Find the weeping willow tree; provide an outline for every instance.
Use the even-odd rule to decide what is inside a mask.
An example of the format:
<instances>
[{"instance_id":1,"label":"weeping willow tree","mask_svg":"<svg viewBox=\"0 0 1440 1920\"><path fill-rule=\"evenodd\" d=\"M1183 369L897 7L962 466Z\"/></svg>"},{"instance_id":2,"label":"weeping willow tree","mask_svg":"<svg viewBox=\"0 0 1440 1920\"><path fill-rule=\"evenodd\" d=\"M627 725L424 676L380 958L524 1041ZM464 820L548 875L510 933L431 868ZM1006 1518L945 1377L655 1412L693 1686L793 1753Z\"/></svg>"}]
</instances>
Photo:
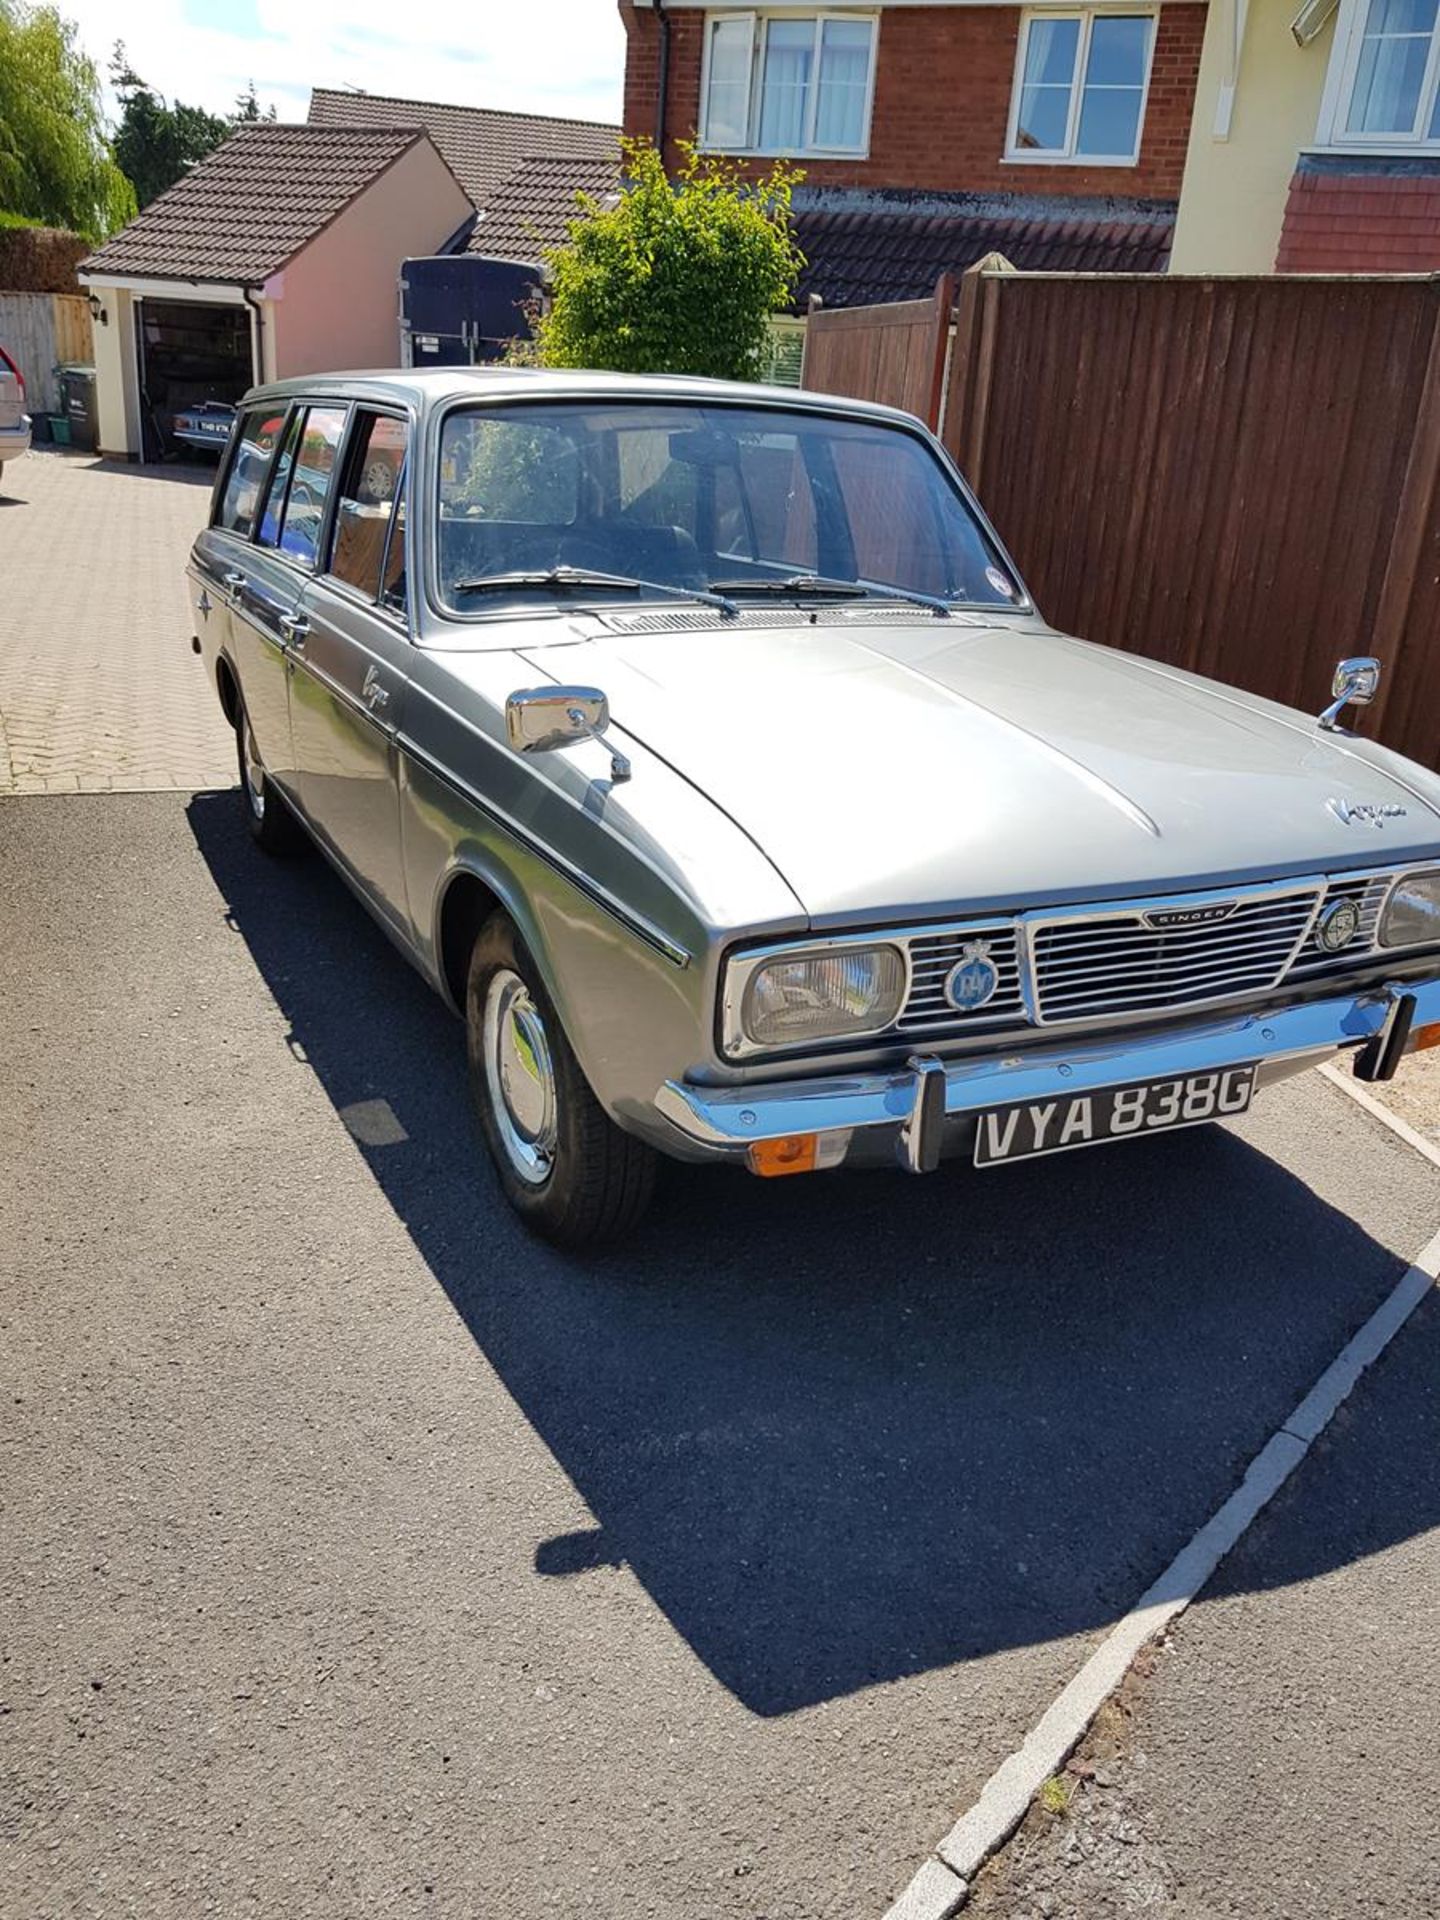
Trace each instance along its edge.
<instances>
[{"instance_id":1,"label":"weeping willow tree","mask_svg":"<svg viewBox=\"0 0 1440 1920\"><path fill-rule=\"evenodd\" d=\"M0 212L78 232L95 241L105 238L132 217L137 207L132 185L116 163L106 131L97 69L78 44L75 26L51 6L29 6L18 0L0 0Z\"/></svg>"}]
</instances>

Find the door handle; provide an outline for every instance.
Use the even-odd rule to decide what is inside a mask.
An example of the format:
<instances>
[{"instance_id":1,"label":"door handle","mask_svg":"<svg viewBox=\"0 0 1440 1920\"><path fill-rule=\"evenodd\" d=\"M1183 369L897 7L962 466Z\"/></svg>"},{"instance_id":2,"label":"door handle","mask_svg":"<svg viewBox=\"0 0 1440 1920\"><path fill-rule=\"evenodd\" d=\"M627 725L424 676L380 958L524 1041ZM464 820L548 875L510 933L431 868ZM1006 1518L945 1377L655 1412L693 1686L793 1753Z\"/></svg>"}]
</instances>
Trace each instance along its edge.
<instances>
[{"instance_id":1,"label":"door handle","mask_svg":"<svg viewBox=\"0 0 1440 1920\"><path fill-rule=\"evenodd\" d=\"M244 590L248 583L245 576L237 570L229 570L222 575L224 585L236 592Z\"/></svg>"},{"instance_id":2,"label":"door handle","mask_svg":"<svg viewBox=\"0 0 1440 1920\"><path fill-rule=\"evenodd\" d=\"M311 630L311 623L302 615L280 614L279 624L293 646L302 646L305 637Z\"/></svg>"}]
</instances>

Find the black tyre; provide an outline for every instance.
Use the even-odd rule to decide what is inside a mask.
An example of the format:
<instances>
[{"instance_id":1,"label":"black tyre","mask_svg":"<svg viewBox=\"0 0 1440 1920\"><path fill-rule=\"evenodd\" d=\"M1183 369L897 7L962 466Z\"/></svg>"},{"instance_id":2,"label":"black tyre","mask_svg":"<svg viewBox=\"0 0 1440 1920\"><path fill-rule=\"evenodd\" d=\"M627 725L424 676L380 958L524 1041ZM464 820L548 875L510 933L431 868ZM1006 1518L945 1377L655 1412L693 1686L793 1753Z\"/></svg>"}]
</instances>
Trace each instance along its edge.
<instances>
[{"instance_id":1,"label":"black tyre","mask_svg":"<svg viewBox=\"0 0 1440 1920\"><path fill-rule=\"evenodd\" d=\"M483 925L472 952L467 981L466 1016L471 1089L484 1135L508 1200L529 1228L555 1245L578 1250L617 1240L642 1217L653 1192L657 1157L650 1147L619 1129L603 1111L585 1079L534 964L508 915L496 913Z\"/></svg>"},{"instance_id":2,"label":"black tyre","mask_svg":"<svg viewBox=\"0 0 1440 1920\"><path fill-rule=\"evenodd\" d=\"M284 799L274 786L260 761L246 710L241 701L237 709L235 724L241 800L252 837L266 853L284 855L298 851L304 846L304 832Z\"/></svg>"}]
</instances>

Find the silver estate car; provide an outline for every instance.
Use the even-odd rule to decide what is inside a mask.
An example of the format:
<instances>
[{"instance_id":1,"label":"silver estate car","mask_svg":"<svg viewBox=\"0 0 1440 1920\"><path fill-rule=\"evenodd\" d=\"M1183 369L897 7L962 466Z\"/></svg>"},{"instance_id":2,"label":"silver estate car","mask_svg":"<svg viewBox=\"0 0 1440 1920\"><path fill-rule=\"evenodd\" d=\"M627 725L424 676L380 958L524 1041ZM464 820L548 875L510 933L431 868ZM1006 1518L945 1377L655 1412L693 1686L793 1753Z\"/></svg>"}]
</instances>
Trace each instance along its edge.
<instances>
[{"instance_id":1,"label":"silver estate car","mask_svg":"<svg viewBox=\"0 0 1440 1920\"><path fill-rule=\"evenodd\" d=\"M705 381L497 370L316 377L255 390L242 405L189 570L199 650L237 736L242 806L259 846L275 853L313 837L403 951L466 1021L474 1102L507 1196L533 1229L569 1247L613 1237L634 1224L651 1192L657 1155L734 1162L764 1176L894 1164L916 1174L963 1154L979 1169L1234 1116L1268 1083L1349 1049L1363 1078L1387 1078L1406 1051L1440 1041L1440 777L1344 730L1345 708L1374 694L1377 662L1342 662L1331 706L1318 719L1050 629L942 446L908 415L848 401Z\"/></svg>"}]
</instances>

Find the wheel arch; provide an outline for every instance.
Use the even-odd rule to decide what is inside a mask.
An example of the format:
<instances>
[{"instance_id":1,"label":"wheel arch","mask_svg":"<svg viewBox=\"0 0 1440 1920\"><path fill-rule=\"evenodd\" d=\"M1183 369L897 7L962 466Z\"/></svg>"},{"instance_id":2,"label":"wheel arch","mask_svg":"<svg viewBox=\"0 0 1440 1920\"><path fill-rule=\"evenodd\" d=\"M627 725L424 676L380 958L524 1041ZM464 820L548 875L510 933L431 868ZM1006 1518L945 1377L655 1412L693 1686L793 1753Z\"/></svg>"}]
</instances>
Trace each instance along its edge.
<instances>
[{"instance_id":1,"label":"wheel arch","mask_svg":"<svg viewBox=\"0 0 1440 1920\"><path fill-rule=\"evenodd\" d=\"M481 926L498 909L507 913L540 973L544 985L567 1028L566 999L537 917L515 876L498 864L483 866L461 860L446 874L438 890L434 939L435 970L451 1008L464 1018L470 953Z\"/></svg>"},{"instance_id":2,"label":"wheel arch","mask_svg":"<svg viewBox=\"0 0 1440 1920\"><path fill-rule=\"evenodd\" d=\"M226 720L233 727L237 725L240 705L239 683L233 665L226 654L222 653L216 657L215 672L216 688Z\"/></svg>"}]
</instances>

